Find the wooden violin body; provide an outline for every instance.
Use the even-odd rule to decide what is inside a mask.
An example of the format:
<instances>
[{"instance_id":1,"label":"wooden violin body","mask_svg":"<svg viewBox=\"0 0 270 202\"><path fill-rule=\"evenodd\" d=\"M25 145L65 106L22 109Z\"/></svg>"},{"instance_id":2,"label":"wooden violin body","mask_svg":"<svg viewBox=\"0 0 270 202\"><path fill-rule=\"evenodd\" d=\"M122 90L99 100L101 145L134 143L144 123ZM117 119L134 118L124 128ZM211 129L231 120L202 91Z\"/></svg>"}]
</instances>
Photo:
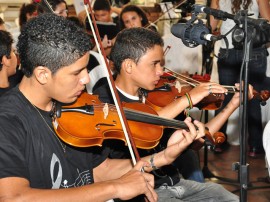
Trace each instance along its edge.
<instances>
[{"instance_id":1,"label":"wooden violin body","mask_svg":"<svg viewBox=\"0 0 270 202\"><path fill-rule=\"evenodd\" d=\"M80 147L101 146L104 140L109 139L116 139L125 141L124 135L117 111L114 105L110 105L99 101L97 96L91 95L84 92L73 105L63 106L60 112L55 113L53 125L56 132L60 139L71 145ZM155 147L159 142L163 134L163 128L188 129L187 125L183 122L172 119L166 119L158 116L156 112L152 108L147 105L139 103L123 103L124 111L128 121L136 147L144 149L150 149ZM223 142L223 137L217 137L213 138L210 133L206 133L207 139L213 144L218 144Z\"/></svg>"},{"instance_id":2,"label":"wooden violin body","mask_svg":"<svg viewBox=\"0 0 270 202\"><path fill-rule=\"evenodd\" d=\"M63 107L60 118L55 119L56 124L55 131L61 139L71 145L80 147L101 146L103 141L106 139L117 139L125 141L125 139L119 117L116 109L114 105L112 105L101 103L97 96L87 94L83 93L74 104ZM158 144L163 132L162 126L155 125L144 123L139 124L135 121L130 120L128 121L136 146L139 148L149 149L154 147ZM143 107L139 103L127 104L123 107L135 108L145 112L154 114L155 112L151 107ZM81 108L81 112L75 111L70 111L67 109L72 109Z\"/></svg>"},{"instance_id":3,"label":"wooden violin body","mask_svg":"<svg viewBox=\"0 0 270 202\"><path fill-rule=\"evenodd\" d=\"M156 109L154 106L160 107L164 107L175 100L176 99L181 97L194 88L194 87L184 82L179 82L176 78L169 76L163 76L159 81L159 82L156 87L153 91L149 91L147 95L147 104L148 104ZM221 107L223 103L225 97L224 94L211 93L197 104L195 106L200 109L209 110L215 110Z\"/></svg>"}]
</instances>

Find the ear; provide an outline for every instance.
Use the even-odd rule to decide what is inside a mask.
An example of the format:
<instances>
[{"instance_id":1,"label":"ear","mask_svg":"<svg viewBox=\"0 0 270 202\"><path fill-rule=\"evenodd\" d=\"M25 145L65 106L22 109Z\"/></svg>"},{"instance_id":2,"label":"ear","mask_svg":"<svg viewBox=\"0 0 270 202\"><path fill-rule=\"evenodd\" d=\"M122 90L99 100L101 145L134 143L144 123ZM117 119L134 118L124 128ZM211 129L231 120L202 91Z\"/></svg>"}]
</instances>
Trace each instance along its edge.
<instances>
[{"instance_id":1,"label":"ear","mask_svg":"<svg viewBox=\"0 0 270 202\"><path fill-rule=\"evenodd\" d=\"M6 58L8 57L4 55L2 58L2 61L1 61L3 68L4 66L9 67L10 65L10 59Z\"/></svg>"},{"instance_id":2,"label":"ear","mask_svg":"<svg viewBox=\"0 0 270 202\"><path fill-rule=\"evenodd\" d=\"M38 82L43 85L47 83L50 75L50 70L48 68L41 66L39 66L35 68L33 74Z\"/></svg>"},{"instance_id":3,"label":"ear","mask_svg":"<svg viewBox=\"0 0 270 202\"><path fill-rule=\"evenodd\" d=\"M133 60L129 59L127 59L123 61L122 66L123 69L126 73L131 74L132 72L132 68L133 68L135 64Z\"/></svg>"}]
</instances>

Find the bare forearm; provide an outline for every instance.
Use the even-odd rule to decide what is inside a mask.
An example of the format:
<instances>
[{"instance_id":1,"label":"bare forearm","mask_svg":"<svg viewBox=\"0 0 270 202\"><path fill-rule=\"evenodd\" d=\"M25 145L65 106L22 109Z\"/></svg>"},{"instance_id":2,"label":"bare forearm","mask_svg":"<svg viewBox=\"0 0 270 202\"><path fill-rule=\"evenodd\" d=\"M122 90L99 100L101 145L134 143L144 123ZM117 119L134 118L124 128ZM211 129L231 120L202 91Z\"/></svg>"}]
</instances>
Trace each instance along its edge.
<instances>
[{"instance_id":1,"label":"bare forearm","mask_svg":"<svg viewBox=\"0 0 270 202\"><path fill-rule=\"evenodd\" d=\"M213 32L217 27L219 20L215 19L214 16L210 15L210 25ZM211 1L211 5L210 7L214 9L219 9L219 5L217 4L219 4L218 0L213 0Z\"/></svg>"},{"instance_id":2,"label":"bare forearm","mask_svg":"<svg viewBox=\"0 0 270 202\"><path fill-rule=\"evenodd\" d=\"M161 109L157 112L160 117L167 118L171 119L174 118L186 109L189 105L188 101L185 96L182 97L177 99L171 103Z\"/></svg>"},{"instance_id":3,"label":"bare forearm","mask_svg":"<svg viewBox=\"0 0 270 202\"><path fill-rule=\"evenodd\" d=\"M27 201L28 202L34 201L35 202L49 202L51 201L56 202L83 201L105 201L114 198L119 197L115 194L117 193L114 187L114 183L113 181L97 183L89 185L74 188L62 189L36 189L30 188L28 182L19 178L20 182L20 187L19 185L17 190L16 186L17 184L13 180L17 181L16 178L11 180L7 177L4 188L5 190L0 191L1 198L0 199L1 202L9 202L14 201L23 202ZM21 183L25 185L21 186Z\"/></svg>"},{"instance_id":4,"label":"bare forearm","mask_svg":"<svg viewBox=\"0 0 270 202\"><path fill-rule=\"evenodd\" d=\"M225 108L217 115L213 118L207 123L205 125L209 130L210 133L213 134L219 131L220 129L228 119L233 112L234 112L237 107L235 106L230 102L229 102Z\"/></svg>"},{"instance_id":5,"label":"bare forearm","mask_svg":"<svg viewBox=\"0 0 270 202\"><path fill-rule=\"evenodd\" d=\"M260 0L258 1L260 13L261 17L267 19L269 22L270 20L270 5L268 0Z\"/></svg>"},{"instance_id":6,"label":"bare forearm","mask_svg":"<svg viewBox=\"0 0 270 202\"><path fill-rule=\"evenodd\" d=\"M98 182L103 181L116 179L120 177L132 169L132 163L130 159L125 159L127 160L121 159L108 159L101 164L101 165L94 169L94 176L95 182ZM102 169L99 168L102 167Z\"/></svg>"}]
</instances>

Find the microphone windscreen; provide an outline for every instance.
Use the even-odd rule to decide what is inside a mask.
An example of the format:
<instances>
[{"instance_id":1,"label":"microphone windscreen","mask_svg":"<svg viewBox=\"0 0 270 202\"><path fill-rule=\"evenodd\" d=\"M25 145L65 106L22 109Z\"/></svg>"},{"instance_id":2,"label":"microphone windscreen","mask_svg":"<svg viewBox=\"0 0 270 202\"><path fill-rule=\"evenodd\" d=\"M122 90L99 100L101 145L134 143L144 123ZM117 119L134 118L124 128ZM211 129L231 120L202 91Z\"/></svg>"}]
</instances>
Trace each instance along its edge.
<instances>
[{"instance_id":1,"label":"microphone windscreen","mask_svg":"<svg viewBox=\"0 0 270 202\"><path fill-rule=\"evenodd\" d=\"M172 25L171 29L171 33L176 37L179 38L184 39L184 35L187 28L186 29L186 24L184 23L179 23Z\"/></svg>"}]
</instances>

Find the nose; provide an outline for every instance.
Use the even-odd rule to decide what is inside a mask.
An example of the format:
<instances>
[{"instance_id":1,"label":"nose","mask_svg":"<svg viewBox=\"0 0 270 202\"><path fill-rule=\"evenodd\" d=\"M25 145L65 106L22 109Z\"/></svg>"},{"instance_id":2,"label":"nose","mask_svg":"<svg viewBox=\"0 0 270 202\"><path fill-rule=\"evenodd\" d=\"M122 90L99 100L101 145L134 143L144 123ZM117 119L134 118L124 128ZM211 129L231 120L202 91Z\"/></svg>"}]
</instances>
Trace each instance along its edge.
<instances>
[{"instance_id":1,"label":"nose","mask_svg":"<svg viewBox=\"0 0 270 202\"><path fill-rule=\"evenodd\" d=\"M90 78L86 68L83 70L83 74L81 75L83 75L81 79L79 81L81 85L84 85L90 82Z\"/></svg>"},{"instance_id":2,"label":"nose","mask_svg":"<svg viewBox=\"0 0 270 202\"><path fill-rule=\"evenodd\" d=\"M156 72L158 76L159 76L163 75L164 71L164 69L160 64L157 68L157 71Z\"/></svg>"}]
</instances>

